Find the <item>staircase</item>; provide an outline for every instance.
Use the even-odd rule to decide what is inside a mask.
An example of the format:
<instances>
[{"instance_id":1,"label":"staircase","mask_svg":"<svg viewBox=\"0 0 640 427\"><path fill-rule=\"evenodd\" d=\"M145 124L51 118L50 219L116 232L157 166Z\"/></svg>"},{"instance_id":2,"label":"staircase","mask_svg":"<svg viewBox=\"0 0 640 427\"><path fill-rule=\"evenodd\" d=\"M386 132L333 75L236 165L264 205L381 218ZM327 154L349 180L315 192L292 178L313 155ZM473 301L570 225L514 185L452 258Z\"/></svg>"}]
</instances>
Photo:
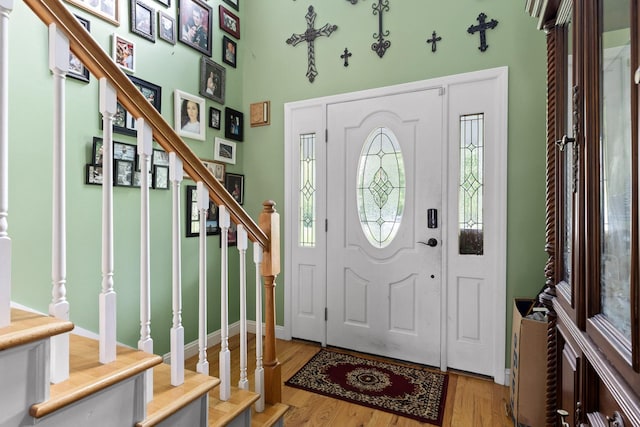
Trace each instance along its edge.
<instances>
[{"instance_id":1,"label":"staircase","mask_svg":"<svg viewBox=\"0 0 640 427\"><path fill-rule=\"evenodd\" d=\"M265 202L257 224L241 207L68 10L60 0L23 0L49 29L50 61L56 108L52 138L55 145L53 186L52 263L52 298L47 316L11 307L11 260L12 238L9 234L9 186L8 93L8 30L14 0L0 0L0 427L36 425L45 426L254 426L281 425L287 406L280 404L282 383L275 345L275 280L280 271L279 246L279 217L272 202ZM96 106L103 118L102 242L102 284L97 296L99 333L96 339L75 334L71 313L84 309L75 305L71 311L66 296L66 262L64 88L70 50L100 82L100 107ZM116 322L117 283L113 274L113 142L112 125L118 102L137 120L139 162L141 166L140 337L137 349L118 344ZM172 221L172 312L170 365L154 354L150 330L150 250L148 160L152 153L152 140L169 153ZM185 174L197 184L200 225L198 325L198 361L195 372L184 368L184 327L181 322L182 303L180 241L181 183ZM206 215L210 200L218 206L221 232L220 280L221 344L219 372L210 376L207 358L207 288L211 286L206 276ZM256 301L262 301L264 292L264 306L256 304L256 321L256 360L255 383L251 392L247 374L246 253L251 243L255 268ZM237 388L230 384L231 354L229 347L228 291L231 286L239 286L241 296L240 345L240 381ZM232 222L237 226L237 245L240 261L240 283L229 283L227 235Z\"/></svg>"}]
</instances>

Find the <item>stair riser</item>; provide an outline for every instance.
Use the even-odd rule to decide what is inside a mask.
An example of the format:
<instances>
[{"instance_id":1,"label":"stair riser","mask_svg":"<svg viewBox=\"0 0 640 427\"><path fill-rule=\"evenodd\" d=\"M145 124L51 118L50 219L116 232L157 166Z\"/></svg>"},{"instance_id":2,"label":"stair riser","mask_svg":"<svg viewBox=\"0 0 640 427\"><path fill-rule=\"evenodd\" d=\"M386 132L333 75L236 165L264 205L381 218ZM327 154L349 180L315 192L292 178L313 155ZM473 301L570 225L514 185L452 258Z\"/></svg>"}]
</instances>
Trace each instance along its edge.
<instances>
[{"instance_id":1,"label":"stair riser","mask_svg":"<svg viewBox=\"0 0 640 427\"><path fill-rule=\"evenodd\" d=\"M0 352L0 384L12 386L0 386L0 427L19 426L32 404L44 401L48 398L49 382L49 340L42 340L9 349Z\"/></svg>"},{"instance_id":2,"label":"stair riser","mask_svg":"<svg viewBox=\"0 0 640 427\"><path fill-rule=\"evenodd\" d=\"M248 407L229 423L226 427L251 427L251 407Z\"/></svg>"},{"instance_id":3,"label":"stair riser","mask_svg":"<svg viewBox=\"0 0 640 427\"><path fill-rule=\"evenodd\" d=\"M205 395L194 401L189 405L172 415L157 425L157 427L208 427L208 421L207 417L208 411L208 394Z\"/></svg>"}]
</instances>

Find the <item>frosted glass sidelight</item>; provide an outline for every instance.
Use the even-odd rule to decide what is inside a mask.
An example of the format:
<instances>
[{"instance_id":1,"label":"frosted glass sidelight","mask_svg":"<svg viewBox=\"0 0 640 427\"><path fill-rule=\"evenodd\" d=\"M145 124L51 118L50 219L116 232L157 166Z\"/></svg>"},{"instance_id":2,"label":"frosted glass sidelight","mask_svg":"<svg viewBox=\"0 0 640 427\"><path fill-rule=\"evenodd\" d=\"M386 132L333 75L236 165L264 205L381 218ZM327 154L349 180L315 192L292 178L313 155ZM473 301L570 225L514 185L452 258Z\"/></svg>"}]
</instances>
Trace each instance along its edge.
<instances>
[{"instance_id":1,"label":"frosted glass sidelight","mask_svg":"<svg viewBox=\"0 0 640 427\"><path fill-rule=\"evenodd\" d=\"M460 116L460 161L459 168L460 172L459 191L459 255L482 255L484 247L483 212L483 197L484 181L483 177L484 159L484 113Z\"/></svg>"},{"instance_id":2,"label":"frosted glass sidelight","mask_svg":"<svg viewBox=\"0 0 640 427\"><path fill-rule=\"evenodd\" d=\"M302 134L300 137L300 168L299 211L299 247L315 247L316 241L316 154L315 148L316 138L316 134Z\"/></svg>"}]
</instances>

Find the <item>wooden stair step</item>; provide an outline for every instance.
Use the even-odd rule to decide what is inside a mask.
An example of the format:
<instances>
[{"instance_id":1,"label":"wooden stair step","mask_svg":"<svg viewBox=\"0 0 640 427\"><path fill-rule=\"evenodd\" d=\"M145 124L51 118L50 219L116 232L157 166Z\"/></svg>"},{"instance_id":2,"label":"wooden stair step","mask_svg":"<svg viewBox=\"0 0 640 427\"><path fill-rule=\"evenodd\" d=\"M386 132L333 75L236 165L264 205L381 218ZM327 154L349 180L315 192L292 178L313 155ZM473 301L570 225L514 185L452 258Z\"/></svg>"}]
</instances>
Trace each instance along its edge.
<instances>
[{"instance_id":1,"label":"wooden stair step","mask_svg":"<svg viewBox=\"0 0 640 427\"><path fill-rule=\"evenodd\" d=\"M271 427L276 423L282 418L289 408L289 406L281 403L274 404L266 404L263 412L259 413L252 409L252 414L251 427Z\"/></svg>"},{"instance_id":2,"label":"wooden stair step","mask_svg":"<svg viewBox=\"0 0 640 427\"><path fill-rule=\"evenodd\" d=\"M219 398L219 390L216 388L209 396L209 427L214 426L219 427L227 425L259 399L259 395L249 390L243 390L235 387L231 387L231 398L227 401L221 401Z\"/></svg>"},{"instance_id":3,"label":"wooden stair step","mask_svg":"<svg viewBox=\"0 0 640 427\"><path fill-rule=\"evenodd\" d=\"M40 418L70 404L136 375L161 363L163 359L159 356L122 346L117 347L116 361L103 365L99 361L99 344L97 340L70 334L70 378L64 381L50 386L50 397L47 401L32 405L29 413L36 418Z\"/></svg>"},{"instance_id":4,"label":"wooden stair step","mask_svg":"<svg viewBox=\"0 0 640 427\"><path fill-rule=\"evenodd\" d=\"M22 310L13 308L11 310L11 323L8 327L0 328L0 351L30 343L73 330L74 326L72 322L58 319L53 317Z\"/></svg>"},{"instance_id":5,"label":"wooden stair step","mask_svg":"<svg viewBox=\"0 0 640 427\"><path fill-rule=\"evenodd\" d=\"M215 387L220 383L219 379L194 372L189 370L185 370L184 377L184 383L179 386L171 386L171 366L163 363L154 367L153 371L154 387L154 393L153 400L147 405L147 418L143 421L136 424L136 427L150 427L158 424L176 412L185 407Z\"/></svg>"}]
</instances>

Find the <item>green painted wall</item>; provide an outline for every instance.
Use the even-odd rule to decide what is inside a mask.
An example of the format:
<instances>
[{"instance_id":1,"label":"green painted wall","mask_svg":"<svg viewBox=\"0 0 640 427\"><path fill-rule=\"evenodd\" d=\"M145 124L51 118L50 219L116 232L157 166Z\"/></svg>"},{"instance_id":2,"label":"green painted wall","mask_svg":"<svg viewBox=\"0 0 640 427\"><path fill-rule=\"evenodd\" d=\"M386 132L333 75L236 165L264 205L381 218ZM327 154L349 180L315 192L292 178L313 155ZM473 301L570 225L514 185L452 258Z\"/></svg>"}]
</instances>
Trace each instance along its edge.
<instances>
[{"instance_id":1,"label":"green painted wall","mask_svg":"<svg viewBox=\"0 0 640 427\"><path fill-rule=\"evenodd\" d=\"M524 13L524 1L503 0L442 2L436 6L422 0L390 0L390 11L383 16L391 46L381 60L370 48L379 20L371 12L373 0L320 2L283 0L240 1L241 39L238 44L238 68L227 68L226 106L245 112L245 141L238 144L238 163L226 170L246 175L245 208L256 218L264 199L274 199L280 212L284 212L283 103L501 66L509 66L509 118L507 322L510 331L510 302L513 297L533 297L543 285L544 249L545 35L535 29L535 22ZM21 1L16 3L11 19L10 196L9 229L13 242L13 300L45 312L50 299L50 270L52 85L47 65L47 31ZM97 331L97 295L101 285L100 262L100 187L84 185L84 168L90 157L90 138L100 134L97 83L93 77L90 84L68 80L67 140L68 252L67 285L72 320L82 327ZM108 53L113 31L136 42L138 49L136 76L162 86L162 115L173 124L173 88L197 94L200 53L179 43L175 47L160 40L154 44L128 32L128 5L120 2L122 24L118 28L82 11L76 12L91 21L91 32ZM137 343L139 318L139 190L115 188L115 281L118 294L118 340L131 345ZM170 274L170 191L152 190L152 333L157 354L169 349L168 330L171 325ZM183 319L187 343L196 339L197 238L184 239L183 251ZM315 41L316 62L319 74L313 84L306 79L307 44L291 47L284 40L306 29L304 16L310 3L317 9L316 28L328 23L339 25L335 34ZM216 261L219 251L219 237L209 237L209 331L219 329L219 268ZM481 11L500 22L487 36L489 48L484 54L478 51L479 37L465 32ZM271 126L252 128L248 126L249 103L271 100ZM187 140L194 151L203 158L213 158L213 138L224 134L208 128L206 142ZM221 32L217 28L217 1L213 1L213 60L221 64ZM279 276L277 292L278 324L283 325L283 276ZM443 39L434 54L426 41L435 29ZM343 66L340 55L346 46L353 54L348 68ZM231 320L237 320L237 294L233 292ZM117 141L134 143L135 139L116 134ZM233 254L231 271L236 272L237 256ZM253 313L252 291L248 311ZM167 11L175 17L175 4ZM207 99L207 107L220 105ZM149 2L154 8L163 8L159 3Z\"/></svg>"}]
</instances>

